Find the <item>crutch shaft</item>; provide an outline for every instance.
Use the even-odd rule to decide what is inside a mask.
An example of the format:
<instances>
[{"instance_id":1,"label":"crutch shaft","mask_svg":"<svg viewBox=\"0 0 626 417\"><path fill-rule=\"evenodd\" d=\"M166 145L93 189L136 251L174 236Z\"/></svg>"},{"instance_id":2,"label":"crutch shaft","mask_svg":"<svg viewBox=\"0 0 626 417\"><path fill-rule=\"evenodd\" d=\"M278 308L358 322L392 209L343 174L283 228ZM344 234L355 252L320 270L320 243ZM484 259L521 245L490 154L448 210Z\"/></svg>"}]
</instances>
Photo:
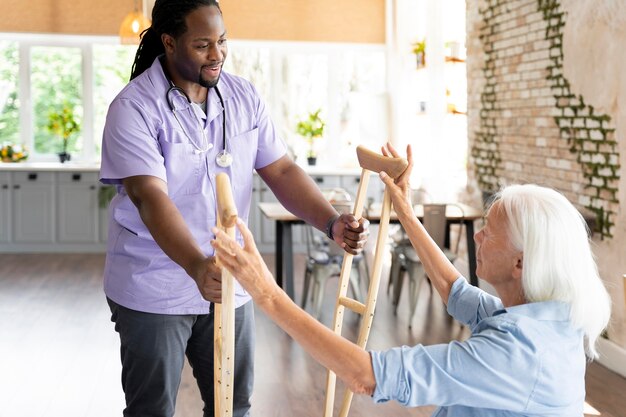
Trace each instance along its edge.
<instances>
[{"instance_id":1,"label":"crutch shaft","mask_svg":"<svg viewBox=\"0 0 626 417\"><path fill-rule=\"evenodd\" d=\"M333 322L333 329L335 333L341 335L343 319L344 306L339 303L340 299L345 298L349 282L349 277L351 272L353 257L351 254L345 253L343 258L339 281L338 293ZM362 216L363 208L365 203L370 173L367 169L363 169L361 173L357 194L353 211L353 216L359 220ZM332 417L334 404L334 398L336 383L336 374L328 369L327 375L324 417Z\"/></svg>"},{"instance_id":2,"label":"crutch shaft","mask_svg":"<svg viewBox=\"0 0 626 417\"><path fill-rule=\"evenodd\" d=\"M232 276L226 269L222 269L222 303L214 305L214 406L215 416L222 417L231 417L233 409L234 369L234 335L235 319L234 296L234 281ZM231 238L235 238L235 225L237 217L237 210L233 198L229 179L226 173L221 173L216 177L217 199L217 226L226 232ZM216 260L219 266L219 259Z\"/></svg>"}]
</instances>

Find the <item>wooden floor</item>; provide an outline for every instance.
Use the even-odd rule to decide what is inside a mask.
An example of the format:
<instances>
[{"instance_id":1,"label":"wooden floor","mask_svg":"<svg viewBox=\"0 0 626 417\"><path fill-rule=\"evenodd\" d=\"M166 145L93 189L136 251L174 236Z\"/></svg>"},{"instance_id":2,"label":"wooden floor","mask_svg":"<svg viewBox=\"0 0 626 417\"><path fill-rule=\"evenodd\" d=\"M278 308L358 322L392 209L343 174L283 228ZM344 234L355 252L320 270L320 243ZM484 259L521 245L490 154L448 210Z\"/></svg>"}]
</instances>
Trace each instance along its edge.
<instances>
[{"instance_id":1,"label":"wooden floor","mask_svg":"<svg viewBox=\"0 0 626 417\"><path fill-rule=\"evenodd\" d=\"M113 327L101 288L104 255L0 255L0 417L104 417L121 416L123 396L120 386L119 341ZM258 312L255 391L253 399L253 416L258 417L321 417L324 397L325 370L313 361L279 329ZM401 344L439 343L467 336L467 331L449 319L439 298L432 297L428 288L424 286L412 329L408 329L406 298L402 298L398 317L394 316L385 292L386 281L384 273L369 345L372 349L382 349ZM587 373L587 401L598 413L589 412L588 416L626 417L626 380L597 364L590 364ZM376 405L367 397L356 397L351 409L351 416L429 416L434 407L407 409L395 403ZM201 416L201 405L193 377L186 366L178 400L176 417ZM321 321L330 324L336 281L330 280ZM346 336L354 335L357 328L356 317L348 314L344 326ZM296 292L301 295L301 280L296 280ZM296 271L302 271L302 260L296 263ZM268 263L272 266L273 258L267 256Z\"/></svg>"}]
</instances>

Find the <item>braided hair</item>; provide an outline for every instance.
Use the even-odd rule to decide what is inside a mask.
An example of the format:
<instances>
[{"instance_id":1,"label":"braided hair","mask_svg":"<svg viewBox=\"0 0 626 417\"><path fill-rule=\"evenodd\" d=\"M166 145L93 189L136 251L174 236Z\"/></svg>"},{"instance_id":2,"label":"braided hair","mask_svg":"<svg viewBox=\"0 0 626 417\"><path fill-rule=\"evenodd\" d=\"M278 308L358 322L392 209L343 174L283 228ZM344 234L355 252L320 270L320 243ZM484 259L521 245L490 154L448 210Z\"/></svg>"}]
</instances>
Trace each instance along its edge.
<instances>
[{"instance_id":1,"label":"braided hair","mask_svg":"<svg viewBox=\"0 0 626 417\"><path fill-rule=\"evenodd\" d=\"M218 0L156 0L152 12L152 25L141 34L141 41L138 47L132 67L130 79L132 80L149 68L157 57L165 52L165 49L161 39L161 35L166 33L175 38L183 34L187 31L185 20L186 16L198 8L204 6L216 6L221 11Z\"/></svg>"}]
</instances>

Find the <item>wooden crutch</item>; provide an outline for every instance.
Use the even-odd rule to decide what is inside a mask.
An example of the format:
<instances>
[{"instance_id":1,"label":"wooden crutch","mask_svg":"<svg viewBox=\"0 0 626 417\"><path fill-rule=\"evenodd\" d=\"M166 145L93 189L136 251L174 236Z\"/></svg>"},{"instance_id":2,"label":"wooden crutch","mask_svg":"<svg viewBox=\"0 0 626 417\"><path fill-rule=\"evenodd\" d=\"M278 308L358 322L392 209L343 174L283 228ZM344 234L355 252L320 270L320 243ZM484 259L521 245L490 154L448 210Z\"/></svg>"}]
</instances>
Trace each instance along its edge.
<instances>
[{"instance_id":1,"label":"wooden crutch","mask_svg":"<svg viewBox=\"0 0 626 417\"><path fill-rule=\"evenodd\" d=\"M214 308L214 415L221 417L231 417L233 413L234 354L235 307L234 302L234 281L232 275L223 267L221 274L222 280L222 303L215 303ZM217 200L217 227L223 230L231 237L235 238L235 225L238 215L232 194L229 178L226 173L221 173L216 176ZM217 261L219 267L219 259Z\"/></svg>"},{"instance_id":2,"label":"wooden crutch","mask_svg":"<svg viewBox=\"0 0 626 417\"><path fill-rule=\"evenodd\" d=\"M346 297L353 258L351 254L345 253L340 274L338 291L333 323L333 331L341 336L344 306L363 316L357 342L358 346L364 348L367 342L373 319L382 268L383 253L388 233L389 218L391 209L391 200L387 190L385 189L371 277L365 305L356 300ZM384 170L391 178L397 178L406 170L408 163L406 159L386 157L358 145L357 150L357 157L362 170L353 213L355 218L361 218L369 180L370 171L378 173ZM327 376L326 396L324 417L332 417L333 412L336 382L336 375L329 369ZM345 390L340 417L347 417L353 394L350 390Z\"/></svg>"}]
</instances>

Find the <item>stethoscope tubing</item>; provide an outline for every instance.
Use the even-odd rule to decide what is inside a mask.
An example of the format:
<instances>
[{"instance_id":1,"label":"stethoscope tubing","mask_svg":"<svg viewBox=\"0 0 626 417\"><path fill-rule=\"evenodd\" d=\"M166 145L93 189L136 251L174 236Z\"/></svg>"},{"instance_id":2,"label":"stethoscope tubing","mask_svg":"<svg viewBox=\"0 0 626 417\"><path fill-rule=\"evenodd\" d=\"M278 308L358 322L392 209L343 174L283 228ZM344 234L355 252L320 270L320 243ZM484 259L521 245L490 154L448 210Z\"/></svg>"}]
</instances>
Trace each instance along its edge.
<instances>
[{"instance_id":1,"label":"stethoscope tubing","mask_svg":"<svg viewBox=\"0 0 626 417\"><path fill-rule=\"evenodd\" d=\"M195 117L196 121L200 126L205 142L203 147L198 146L196 142L191 137L178 118L177 111L171 94L176 92L182 94L186 99L190 106L192 103L189 97L183 89L174 85L170 79L170 86L166 92L166 98L168 105L181 129L199 153L207 152L210 148L204 129L200 121ZM217 86L214 87L220 103L223 109L222 128L223 149L216 157L216 163L222 167L229 167L232 163L232 157L227 150L226 127L226 108L221 94Z\"/></svg>"}]
</instances>

